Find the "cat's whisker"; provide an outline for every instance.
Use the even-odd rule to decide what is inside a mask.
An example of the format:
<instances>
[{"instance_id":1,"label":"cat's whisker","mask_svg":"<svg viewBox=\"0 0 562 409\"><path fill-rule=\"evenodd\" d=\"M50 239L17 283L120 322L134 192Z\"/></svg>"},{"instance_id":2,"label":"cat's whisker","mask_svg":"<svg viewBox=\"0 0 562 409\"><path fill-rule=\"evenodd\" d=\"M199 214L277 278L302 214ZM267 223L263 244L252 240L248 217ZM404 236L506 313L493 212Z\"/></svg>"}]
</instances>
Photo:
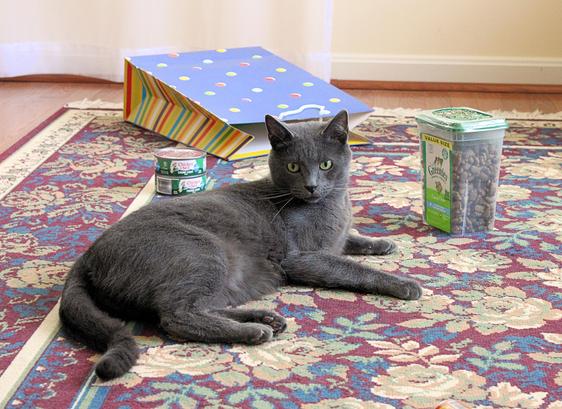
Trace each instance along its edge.
<instances>
[{"instance_id":1,"label":"cat's whisker","mask_svg":"<svg viewBox=\"0 0 562 409\"><path fill-rule=\"evenodd\" d=\"M258 198L258 200L269 200L279 198L283 198L287 196L291 195L290 191L289 193L279 194L280 195L267 196L263 196Z\"/></svg>"},{"instance_id":2,"label":"cat's whisker","mask_svg":"<svg viewBox=\"0 0 562 409\"><path fill-rule=\"evenodd\" d=\"M284 192L272 192L269 194L267 194L259 197L267 197L272 196L283 195L290 194L289 190Z\"/></svg>"},{"instance_id":3,"label":"cat's whisker","mask_svg":"<svg viewBox=\"0 0 562 409\"><path fill-rule=\"evenodd\" d=\"M268 189L262 192L256 192L258 193L269 194L284 193L289 192L289 189L279 188L277 189Z\"/></svg>"},{"instance_id":4,"label":"cat's whisker","mask_svg":"<svg viewBox=\"0 0 562 409\"><path fill-rule=\"evenodd\" d=\"M282 201L287 199L275 199L270 201L272 202L272 203L276 205L278 205L284 202ZM295 197L291 197L292 200Z\"/></svg>"},{"instance_id":5,"label":"cat's whisker","mask_svg":"<svg viewBox=\"0 0 562 409\"><path fill-rule=\"evenodd\" d=\"M273 221L280 213L294 198L295 197L291 197L279 210L274 216L271 221L273 222Z\"/></svg>"},{"instance_id":6,"label":"cat's whisker","mask_svg":"<svg viewBox=\"0 0 562 409\"><path fill-rule=\"evenodd\" d=\"M263 193L275 193L288 192L289 190L285 188L279 188L275 189L275 188L273 189L266 189L268 190Z\"/></svg>"}]
</instances>

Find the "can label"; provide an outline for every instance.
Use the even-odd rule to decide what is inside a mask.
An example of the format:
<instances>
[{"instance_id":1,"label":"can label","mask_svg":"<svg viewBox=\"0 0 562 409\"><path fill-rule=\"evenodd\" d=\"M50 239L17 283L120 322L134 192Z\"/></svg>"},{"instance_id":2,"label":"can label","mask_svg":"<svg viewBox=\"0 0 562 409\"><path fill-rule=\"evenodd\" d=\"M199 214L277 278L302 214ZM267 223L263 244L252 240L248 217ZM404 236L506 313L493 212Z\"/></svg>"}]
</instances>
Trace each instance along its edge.
<instances>
[{"instance_id":1,"label":"can label","mask_svg":"<svg viewBox=\"0 0 562 409\"><path fill-rule=\"evenodd\" d=\"M426 222L430 225L450 233L451 229L452 189L452 151L453 143L429 134L424 133L421 135L423 168L424 179L423 183L424 195L424 214Z\"/></svg>"},{"instance_id":2,"label":"can label","mask_svg":"<svg viewBox=\"0 0 562 409\"><path fill-rule=\"evenodd\" d=\"M156 169L157 172L163 175L178 176L193 176L205 173L206 169L206 157L200 157L202 158L183 160L173 160L165 158L157 158Z\"/></svg>"},{"instance_id":3,"label":"can label","mask_svg":"<svg viewBox=\"0 0 562 409\"><path fill-rule=\"evenodd\" d=\"M183 195L203 191L206 186L206 175L203 175L195 177L188 177L184 178L178 177L165 177L156 175L156 191L161 194L168 195Z\"/></svg>"},{"instance_id":4,"label":"can label","mask_svg":"<svg viewBox=\"0 0 562 409\"><path fill-rule=\"evenodd\" d=\"M200 175L206 173L206 152L188 148L168 147L153 152L156 158L156 172L161 175L176 176L183 176L183 177Z\"/></svg>"}]
</instances>

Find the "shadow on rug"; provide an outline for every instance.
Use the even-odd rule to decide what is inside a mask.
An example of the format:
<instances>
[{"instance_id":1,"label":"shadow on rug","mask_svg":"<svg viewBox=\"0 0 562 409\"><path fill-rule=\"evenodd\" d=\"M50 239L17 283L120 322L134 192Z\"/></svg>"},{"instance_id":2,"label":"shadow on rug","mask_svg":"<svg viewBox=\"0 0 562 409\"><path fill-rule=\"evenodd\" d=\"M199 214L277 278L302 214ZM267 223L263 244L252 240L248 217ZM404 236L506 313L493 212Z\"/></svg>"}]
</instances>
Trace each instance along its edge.
<instances>
[{"instance_id":1,"label":"shadow on rug","mask_svg":"<svg viewBox=\"0 0 562 409\"><path fill-rule=\"evenodd\" d=\"M361 234L391 238L399 244L399 253L383 257L359 257L362 262L391 273L411 275L421 281L426 290L421 300L405 302L385 297L305 288L287 288L251 306L275 310L288 319L288 331L272 342L255 347L182 344L163 338L160 333L137 324L134 329L143 354L128 375L109 383L100 383L91 372L97 355L60 335L55 306L69 265L105 228L117 221L130 206L139 206L153 197L150 186L130 204L152 175L151 151L170 142L121 122L119 111L66 110L0 165L1 266L2 336L0 343L1 389L7 391L3 402L9 407L132 408L136 407L341 408L433 408L444 399L456 399L477 408L562 408L562 323L562 119L514 119L504 147L496 231L454 238L422 224L416 128L413 118L388 111L374 115L357 130L371 139L374 145L355 148L350 192L354 207L355 227ZM265 158L228 163L219 161L210 171L212 187L259 178L268 172Z\"/></svg>"}]
</instances>

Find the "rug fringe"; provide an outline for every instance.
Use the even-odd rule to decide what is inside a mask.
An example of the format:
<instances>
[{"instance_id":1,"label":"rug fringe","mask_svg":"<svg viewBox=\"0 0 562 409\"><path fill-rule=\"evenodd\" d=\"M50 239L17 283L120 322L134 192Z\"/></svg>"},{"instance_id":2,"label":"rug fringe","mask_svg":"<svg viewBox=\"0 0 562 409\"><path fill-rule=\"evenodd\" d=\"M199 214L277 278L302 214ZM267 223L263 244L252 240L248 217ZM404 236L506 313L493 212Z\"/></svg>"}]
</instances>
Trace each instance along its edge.
<instances>
[{"instance_id":1,"label":"rug fringe","mask_svg":"<svg viewBox=\"0 0 562 409\"><path fill-rule=\"evenodd\" d=\"M104 101L100 99L94 100L89 100L88 98L84 98L84 99L77 101L70 102L64 106L67 108L80 109L123 109L123 102L116 102L118 103L112 102Z\"/></svg>"},{"instance_id":2,"label":"rug fringe","mask_svg":"<svg viewBox=\"0 0 562 409\"><path fill-rule=\"evenodd\" d=\"M562 111L554 113L543 113L538 110L531 112L522 112L514 110L512 111L492 110L487 112L493 113L493 115L509 119L525 119L548 120L562 120ZM424 109L396 108L390 109L387 108L373 107L376 115L382 115L402 117L412 117L426 110Z\"/></svg>"}]
</instances>

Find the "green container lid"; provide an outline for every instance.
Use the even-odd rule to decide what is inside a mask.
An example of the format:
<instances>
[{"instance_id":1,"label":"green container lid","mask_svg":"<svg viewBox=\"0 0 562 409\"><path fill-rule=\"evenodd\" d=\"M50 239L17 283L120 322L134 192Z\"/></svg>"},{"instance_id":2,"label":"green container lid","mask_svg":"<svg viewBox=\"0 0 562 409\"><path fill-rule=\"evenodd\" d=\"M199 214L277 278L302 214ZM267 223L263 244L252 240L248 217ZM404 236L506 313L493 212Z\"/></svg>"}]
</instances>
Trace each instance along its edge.
<instances>
[{"instance_id":1,"label":"green container lid","mask_svg":"<svg viewBox=\"0 0 562 409\"><path fill-rule=\"evenodd\" d=\"M444 130L462 133L476 132L503 129L508 129L508 122L502 118L495 117L491 114L474 109L465 107L448 107L429 111L425 111L416 116L417 123L424 123Z\"/></svg>"}]
</instances>

